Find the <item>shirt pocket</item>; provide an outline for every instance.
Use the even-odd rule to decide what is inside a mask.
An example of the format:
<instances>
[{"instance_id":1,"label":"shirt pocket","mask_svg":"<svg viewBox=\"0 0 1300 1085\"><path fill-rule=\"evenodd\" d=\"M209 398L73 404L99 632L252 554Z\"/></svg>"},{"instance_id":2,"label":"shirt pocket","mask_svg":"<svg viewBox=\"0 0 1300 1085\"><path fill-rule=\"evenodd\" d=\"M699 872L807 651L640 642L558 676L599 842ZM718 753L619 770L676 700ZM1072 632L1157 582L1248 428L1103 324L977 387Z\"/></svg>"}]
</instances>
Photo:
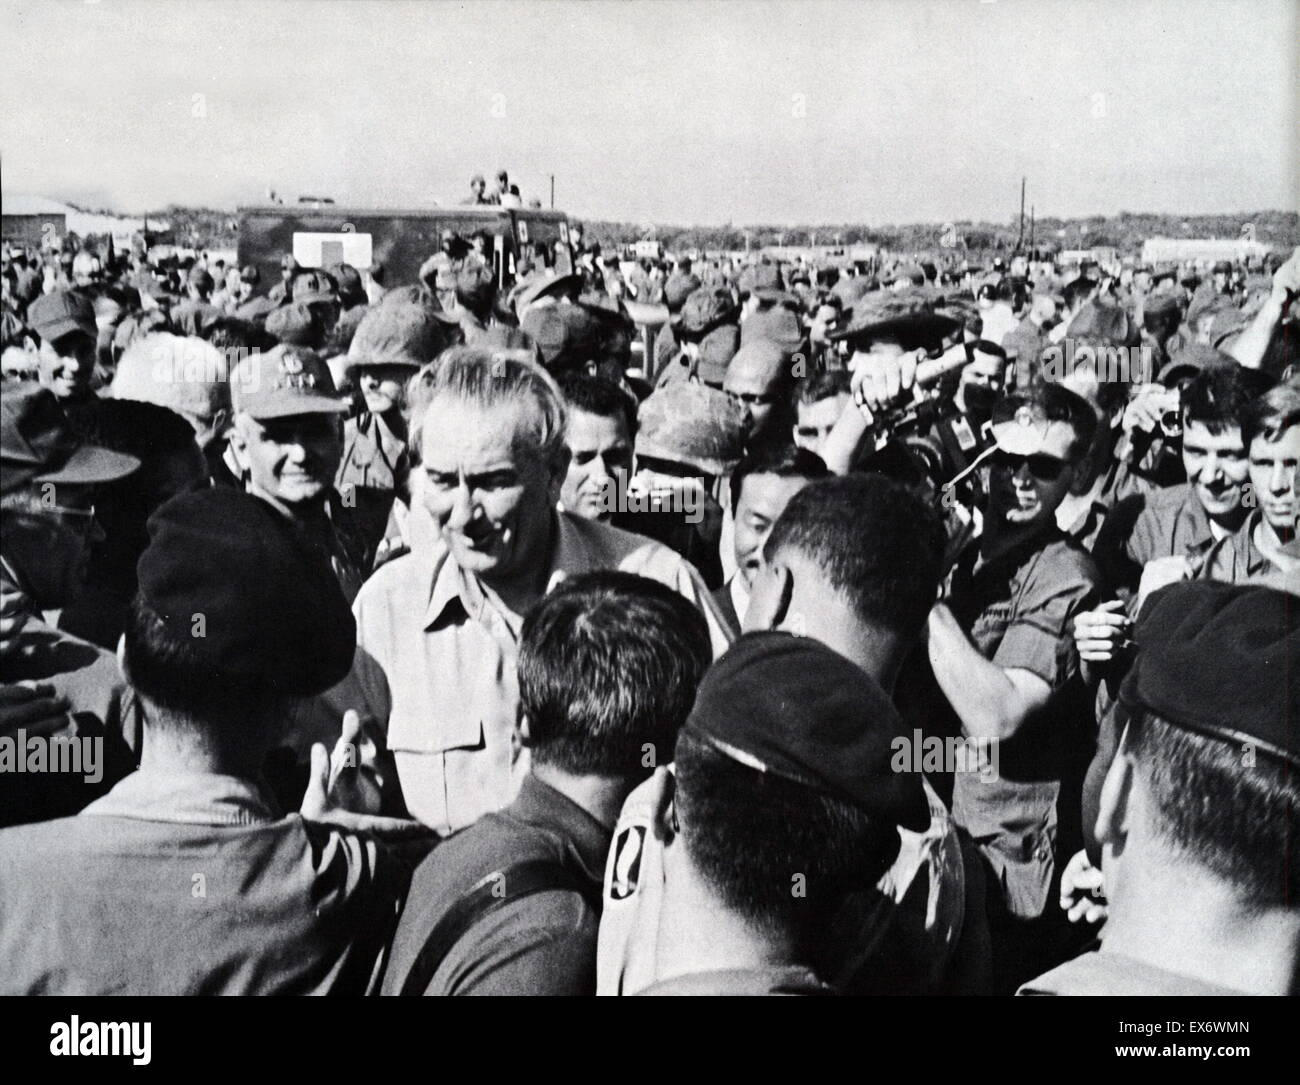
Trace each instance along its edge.
<instances>
[{"instance_id":1,"label":"shirt pocket","mask_svg":"<svg viewBox=\"0 0 1300 1085\"><path fill-rule=\"evenodd\" d=\"M431 711L429 706L406 706L401 709L394 708L390 716L387 740L390 749L403 752L433 754L455 749L478 749L484 747L484 728L482 719L469 712L462 713Z\"/></svg>"}]
</instances>

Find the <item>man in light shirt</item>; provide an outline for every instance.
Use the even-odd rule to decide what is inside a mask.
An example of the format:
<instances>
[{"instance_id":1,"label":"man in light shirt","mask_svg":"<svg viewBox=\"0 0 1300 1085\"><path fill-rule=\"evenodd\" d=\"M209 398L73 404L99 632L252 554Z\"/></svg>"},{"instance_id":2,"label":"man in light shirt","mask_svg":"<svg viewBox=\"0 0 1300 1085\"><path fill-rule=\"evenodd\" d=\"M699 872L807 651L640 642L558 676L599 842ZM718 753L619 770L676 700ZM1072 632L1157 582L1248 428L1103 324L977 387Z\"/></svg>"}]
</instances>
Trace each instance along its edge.
<instances>
[{"instance_id":1,"label":"man in light shirt","mask_svg":"<svg viewBox=\"0 0 1300 1085\"><path fill-rule=\"evenodd\" d=\"M413 478L413 517L423 518L429 528L408 554L383 566L364 586L355 603L359 644L351 675L328 695L336 717L353 708L385 730L406 807L413 816L444 835L512 802L529 764L512 741L519 699L515 673L521 619L530 606L568 575L614 568L655 579L679 591L704 611L716 655L731 638L696 570L666 546L556 509L569 460L564 399L550 375L532 362L465 346L445 353L431 381L428 404L413 440L419 442L422 463Z\"/></svg>"}]
</instances>

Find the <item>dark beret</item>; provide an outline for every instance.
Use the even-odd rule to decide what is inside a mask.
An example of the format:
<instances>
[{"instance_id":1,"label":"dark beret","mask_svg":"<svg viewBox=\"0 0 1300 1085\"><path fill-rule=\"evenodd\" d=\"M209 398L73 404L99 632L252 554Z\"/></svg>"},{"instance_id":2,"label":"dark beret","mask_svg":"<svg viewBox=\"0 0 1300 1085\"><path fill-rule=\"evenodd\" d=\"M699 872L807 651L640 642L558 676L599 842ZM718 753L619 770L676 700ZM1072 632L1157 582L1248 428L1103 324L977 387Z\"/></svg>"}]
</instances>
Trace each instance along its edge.
<instances>
[{"instance_id":1,"label":"dark beret","mask_svg":"<svg viewBox=\"0 0 1300 1085\"><path fill-rule=\"evenodd\" d=\"M902 732L902 721L888 694L860 668L814 639L778 632L745 634L708 670L684 729L718 751L755 770L770 773L858 807L886 822L922 832L931 822L920 774L892 771L893 742Z\"/></svg>"},{"instance_id":2,"label":"dark beret","mask_svg":"<svg viewBox=\"0 0 1300 1085\"><path fill-rule=\"evenodd\" d=\"M1300 766L1300 733L1294 725L1300 714L1300 606L1295 596L1264 586L1201 581L1174 584L1153 594L1144 606L1135 634L1139 654L1121 689L1120 698L1130 709L1145 710L1175 726L1237 744L1248 744Z\"/></svg>"},{"instance_id":3,"label":"dark beret","mask_svg":"<svg viewBox=\"0 0 1300 1085\"><path fill-rule=\"evenodd\" d=\"M137 565L141 599L161 618L172 636L188 639L215 671L236 680L260 682L285 695L311 696L339 682L350 671L356 642L355 621L325 553L290 521L262 500L229 488L217 487L179 496L162 505L148 521L149 542Z\"/></svg>"}]
</instances>

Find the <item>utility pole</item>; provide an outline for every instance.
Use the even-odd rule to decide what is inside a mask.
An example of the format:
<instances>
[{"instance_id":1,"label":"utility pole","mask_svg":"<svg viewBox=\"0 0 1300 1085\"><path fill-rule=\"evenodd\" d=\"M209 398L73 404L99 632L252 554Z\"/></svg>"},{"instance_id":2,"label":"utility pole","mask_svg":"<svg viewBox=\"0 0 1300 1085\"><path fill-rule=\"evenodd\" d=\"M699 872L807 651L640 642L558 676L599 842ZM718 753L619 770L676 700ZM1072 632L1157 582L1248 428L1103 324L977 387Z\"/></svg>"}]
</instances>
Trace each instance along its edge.
<instances>
[{"instance_id":1,"label":"utility pole","mask_svg":"<svg viewBox=\"0 0 1300 1085\"><path fill-rule=\"evenodd\" d=\"M550 174L550 208L554 210L555 204L555 178L554 174Z\"/></svg>"},{"instance_id":2,"label":"utility pole","mask_svg":"<svg viewBox=\"0 0 1300 1085\"><path fill-rule=\"evenodd\" d=\"M1022 175L1022 183L1020 201L1019 233L1017 245L1017 250L1022 248L1024 237L1024 224L1025 194L1026 178Z\"/></svg>"},{"instance_id":3,"label":"utility pole","mask_svg":"<svg viewBox=\"0 0 1300 1085\"><path fill-rule=\"evenodd\" d=\"M1032 255L1035 245L1035 209L1033 205L1031 205L1030 214L1030 249Z\"/></svg>"}]
</instances>

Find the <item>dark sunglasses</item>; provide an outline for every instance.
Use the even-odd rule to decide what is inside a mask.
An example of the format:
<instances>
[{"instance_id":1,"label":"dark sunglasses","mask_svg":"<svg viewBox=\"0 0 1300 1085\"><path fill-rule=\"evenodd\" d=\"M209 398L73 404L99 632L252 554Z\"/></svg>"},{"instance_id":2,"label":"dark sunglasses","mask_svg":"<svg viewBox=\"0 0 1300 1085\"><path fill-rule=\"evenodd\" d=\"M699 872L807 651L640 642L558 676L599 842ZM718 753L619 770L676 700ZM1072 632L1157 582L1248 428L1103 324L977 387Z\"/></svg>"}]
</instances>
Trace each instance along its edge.
<instances>
[{"instance_id":1,"label":"dark sunglasses","mask_svg":"<svg viewBox=\"0 0 1300 1085\"><path fill-rule=\"evenodd\" d=\"M1010 453L1000 449L995 452L994 459L996 465L1014 475L1027 463L1031 475L1040 481L1049 482L1057 480L1067 466L1066 462L1058 458L1045 454L1022 455Z\"/></svg>"}]
</instances>

